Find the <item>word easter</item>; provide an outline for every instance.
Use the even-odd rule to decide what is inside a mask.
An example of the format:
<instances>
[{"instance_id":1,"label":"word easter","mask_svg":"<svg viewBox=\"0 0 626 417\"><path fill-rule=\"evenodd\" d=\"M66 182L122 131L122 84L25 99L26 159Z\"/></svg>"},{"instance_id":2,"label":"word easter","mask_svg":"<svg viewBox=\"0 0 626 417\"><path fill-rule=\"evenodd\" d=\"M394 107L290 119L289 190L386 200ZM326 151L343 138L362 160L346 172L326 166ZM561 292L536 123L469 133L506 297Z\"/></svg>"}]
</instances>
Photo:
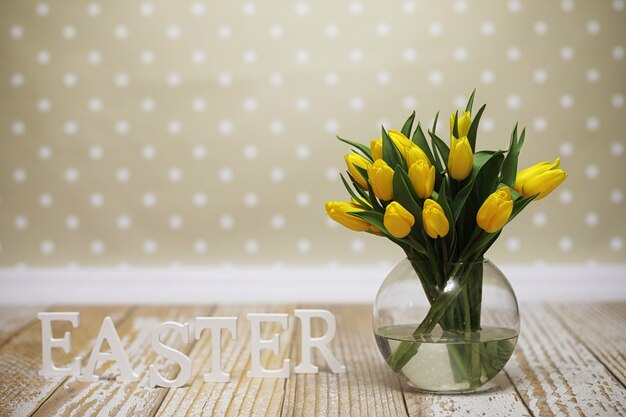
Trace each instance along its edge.
<instances>
[{"instance_id":1,"label":"word easter","mask_svg":"<svg viewBox=\"0 0 626 417\"><path fill-rule=\"evenodd\" d=\"M107 316L103 321L86 366L81 372L81 357L76 357L68 367L56 367L52 360L52 348L61 348L68 354L71 349L70 333L66 332L62 338L54 338L52 334L52 321L69 321L75 329L79 325L79 312L42 312L37 315L42 325L42 367L39 371L39 375L48 377L61 376L73 376L84 382L94 382L100 379L94 374L98 361L116 361L120 371L118 379L124 382L137 382L139 377L132 368L125 350L111 318ZM226 330L232 335L233 340L237 340L237 317L196 317L192 324L169 321L161 323L151 333L151 347L159 355L178 364L180 370L175 379L167 379L160 374L154 365L149 366L149 384L153 387L179 387L184 385L190 380L192 373L192 363L190 358L183 353L162 343L161 336L163 331L170 330L179 334L186 345L190 338L199 339L204 329L210 330L212 346L211 372L203 375L203 382L228 382L230 375L221 368L221 331ZM311 350L316 347L334 373L345 373L345 367L339 363L327 346L335 334L335 317L331 312L324 310L312 310L296 309L293 314L301 321L301 363L295 366L295 373L317 373L319 368L311 362ZM284 378L289 377L289 359L285 359L281 369L265 369L261 364L261 349L270 349L275 355L280 353L280 334L275 332L270 339L261 339L261 322L278 322L284 330L289 328L289 316L285 313L262 314L250 313L246 317L250 324L250 345L251 365L246 377L259 377ZM327 332L322 336L314 338L311 334L311 322L314 317L326 322ZM102 352L101 348L106 340L110 348L110 352Z\"/></svg>"}]
</instances>

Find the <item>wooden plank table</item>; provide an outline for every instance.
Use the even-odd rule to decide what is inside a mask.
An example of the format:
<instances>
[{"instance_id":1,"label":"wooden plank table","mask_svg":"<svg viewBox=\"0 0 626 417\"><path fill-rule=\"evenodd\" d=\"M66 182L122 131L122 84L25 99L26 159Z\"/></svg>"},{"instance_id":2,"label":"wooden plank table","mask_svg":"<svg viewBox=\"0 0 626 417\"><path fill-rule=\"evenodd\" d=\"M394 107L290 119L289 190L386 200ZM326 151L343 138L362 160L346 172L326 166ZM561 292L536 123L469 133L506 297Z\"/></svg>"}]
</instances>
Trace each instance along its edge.
<instances>
[{"instance_id":1,"label":"wooden plank table","mask_svg":"<svg viewBox=\"0 0 626 417\"><path fill-rule=\"evenodd\" d=\"M516 351L503 372L496 377L493 389L472 395L429 395L409 389L386 366L376 348L371 329L370 305L315 305L332 311L337 317L337 332L330 348L347 370L345 374L332 374L318 355L313 361L320 365L320 373L313 375L293 374L287 379L249 378L245 376L250 364L249 349L249 327L245 315L252 312L292 313L296 305L144 306L72 306L0 308L0 416L93 416L97 415L178 416L439 416L626 416L626 302L525 305L521 308L522 332ZM41 326L35 315L39 311L80 311L80 327L72 330L72 351L70 356L59 349L52 349L57 364L69 363L71 357L79 355L86 361L103 318L108 315L112 317L134 370L141 375L138 383L125 384L115 381L116 367L107 362L98 368L102 378L97 383L84 383L66 377L46 378L38 376L41 360ZM186 353L193 361L193 377L188 385L175 389L148 387L148 366L154 363L165 377L173 378L179 367L155 355L150 346L150 328L165 320L184 322L198 316L238 316L239 340L225 336L222 341L222 362L232 378L228 383L203 383L201 375L211 370L211 342L209 333L184 346L179 337L167 334L163 342ZM290 328L284 331L271 323L265 324L261 335L268 339L272 333L281 333L280 356L264 351L262 361L267 368L278 367L287 356L293 364L299 361L298 325L290 315ZM56 338L71 327L60 322L54 326Z\"/></svg>"}]
</instances>

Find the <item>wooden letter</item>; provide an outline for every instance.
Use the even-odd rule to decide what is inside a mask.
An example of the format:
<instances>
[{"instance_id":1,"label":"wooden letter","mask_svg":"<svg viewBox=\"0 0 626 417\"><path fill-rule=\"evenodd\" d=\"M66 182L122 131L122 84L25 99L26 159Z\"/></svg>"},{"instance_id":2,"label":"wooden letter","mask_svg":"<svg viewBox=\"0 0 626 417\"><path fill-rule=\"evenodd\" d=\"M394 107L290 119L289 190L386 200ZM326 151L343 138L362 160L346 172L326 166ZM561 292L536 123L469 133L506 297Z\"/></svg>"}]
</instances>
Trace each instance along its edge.
<instances>
[{"instance_id":1,"label":"wooden letter","mask_svg":"<svg viewBox=\"0 0 626 417\"><path fill-rule=\"evenodd\" d=\"M247 373L247 377L266 377L285 378L289 377L289 359L285 359L281 369L269 370L262 367L260 357L260 353L261 349L269 349L276 354L279 354L280 346L279 347L280 334L276 333L269 339L261 339L260 335L261 331L261 322L267 321L280 323L284 330L288 327L288 314L281 313L279 314L255 314L251 313L246 315L251 327L251 368Z\"/></svg>"},{"instance_id":2,"label":"wooden letter","mask_svg":"<svg viewBox=\"0 0 626 417\"><path fill-rule=\"evenodd\" d=\"M319 368L311 363L311 352L312 348L317 348L325 359L331 370L335 373L345 373L345 366L341 365L336 358L330 351L327 346L334 336L336 327L335 318L333 314L326 310L300 310L296 309L293 314L301 320L301 363L295 367L295 373L317 373ZM322 337L311 337L311 317L319 318L325 321L327 326L327 331Z\"/></svg>"},{"instance_id":3,"label":"wooden letter","mask_svg":"<svg viewBox=\"0 0 626 417\"><path fill-rule=\"evenodd\" d=\"M42 328L42 368L38 371L39 375L48 377L57 376L78 376L80 373L81 361L81 357L75 357L73 361L69 367L63 367L59 368L55 366L52 360L52 354L51 349L54 347L61 347L66 353L70 353L70 333L66 332L62 338L53 338L51 324L52 321L69 321L75 329L78 325L79 321L79 312L41 312L36 315L41 322Z\"/></svg>"},{"instance_id":4,"label":"wooden letter","mask_svg":"<svg viewBox=\"0 0 626 417\"><path fill-rule=\"evenodd\" d=\"M225 329L229 331L233 340L237 339L237 317L197 317L195 323L195 338L199 339L203 330L208 328L211 332L212 356L212 363L211 372L203 375L203 382L229 382L230 374L222 370L221 359L221 329Z\"/></svg>"},{"instance_id":5,"label":"wooden letter","mask_svg":"<svg viewBox=\"0 0 626 417\"><path fill-rule=\"evenodd\" d=\"M189 381L192 371L192 363L189 357L177 350L164 345L160 339L160 336L163 330L170 329L175 331L180 334L185 344L189 343L189 327L188 323L182 324L171 321L161 323L152 333L151 338L151 345L154 351L159 355L175 362L179 365L180 370L176 378L171 380L165 378L159 373L154 364L150 365L149 370L149 382L151 387L162 386L160 387L175 388L185 385Z\"/></svg>"}]
</instances>

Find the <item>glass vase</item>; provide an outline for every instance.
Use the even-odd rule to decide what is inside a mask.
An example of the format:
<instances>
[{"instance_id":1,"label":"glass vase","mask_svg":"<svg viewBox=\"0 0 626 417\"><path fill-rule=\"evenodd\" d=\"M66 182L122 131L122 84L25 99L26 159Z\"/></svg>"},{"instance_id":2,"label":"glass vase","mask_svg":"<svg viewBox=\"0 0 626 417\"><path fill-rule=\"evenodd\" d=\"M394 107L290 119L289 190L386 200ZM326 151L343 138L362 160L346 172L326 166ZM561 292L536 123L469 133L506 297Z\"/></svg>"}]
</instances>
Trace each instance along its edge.
<instances>
[{"instance_id":1,"label":"glass vase","mask_svg":"<svg viewBox=\"0 0 626 417\"><path fill-rule=\"evenodd\" d=\"M460 263L445 263L417 261L405 258L387 276L378 292L373 311L373 326L378 348L392 370L402 375L409 386L423 391L441 393L472 392L488 388L487 382L500 372L513 353L519 334L519 315L517 301L511 286L503 273L489 260Z\"/></svg>"}]
</instances>

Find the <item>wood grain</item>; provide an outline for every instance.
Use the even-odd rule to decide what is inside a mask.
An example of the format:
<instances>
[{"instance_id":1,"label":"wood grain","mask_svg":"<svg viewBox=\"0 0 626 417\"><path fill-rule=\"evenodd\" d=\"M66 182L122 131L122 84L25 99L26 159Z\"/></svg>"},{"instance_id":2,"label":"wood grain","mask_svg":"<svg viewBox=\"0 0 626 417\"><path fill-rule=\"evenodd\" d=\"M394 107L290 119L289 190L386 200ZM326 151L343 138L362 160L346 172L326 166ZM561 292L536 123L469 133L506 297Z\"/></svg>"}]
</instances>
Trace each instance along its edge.
<instances>
[{"instance_id":1,"label":"wood grain","mask_svg":"<svg viewBox=\"0 0 626 417\"><path fill-rule=\"evenodd\" d=\"M14 307L0 307L0 347L4 345L9 340L23 327L31 322L35 322L38 312L47 311L45 306Z\"/></svg>"}]
</instances>

